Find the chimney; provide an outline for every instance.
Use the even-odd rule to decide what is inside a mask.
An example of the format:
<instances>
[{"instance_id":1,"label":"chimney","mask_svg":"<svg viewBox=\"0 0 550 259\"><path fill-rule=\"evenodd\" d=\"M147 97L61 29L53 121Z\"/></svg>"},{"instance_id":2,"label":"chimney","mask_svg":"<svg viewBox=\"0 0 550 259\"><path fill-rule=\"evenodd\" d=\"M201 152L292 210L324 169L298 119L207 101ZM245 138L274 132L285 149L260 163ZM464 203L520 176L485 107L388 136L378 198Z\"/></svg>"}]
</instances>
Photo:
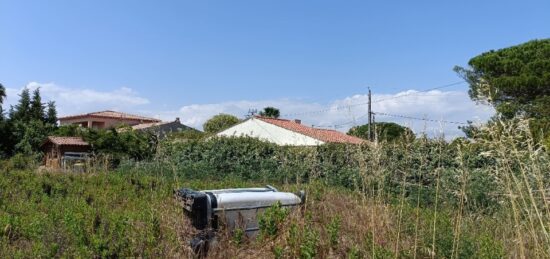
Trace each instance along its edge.
<instances>
[{"instance_id":1,"label":"chimney","mask_svg":"<svg viewBox=\"0 0 550 259\"><path fill-rule=\"evenodd\" d=\"M175 121L178 122L180 122L180 118L178 117L176 117Z\"/></svg>"},{"instance_id":2,"label":"chimney","mask_svg":"<svg viewBox=\"0 0 550 259\"><path fill-rule=\"evenodd\" d=\"M294 122L298 124L301 124L301 120L299 119L294 119Z\"/></svg>"}]
</instances>

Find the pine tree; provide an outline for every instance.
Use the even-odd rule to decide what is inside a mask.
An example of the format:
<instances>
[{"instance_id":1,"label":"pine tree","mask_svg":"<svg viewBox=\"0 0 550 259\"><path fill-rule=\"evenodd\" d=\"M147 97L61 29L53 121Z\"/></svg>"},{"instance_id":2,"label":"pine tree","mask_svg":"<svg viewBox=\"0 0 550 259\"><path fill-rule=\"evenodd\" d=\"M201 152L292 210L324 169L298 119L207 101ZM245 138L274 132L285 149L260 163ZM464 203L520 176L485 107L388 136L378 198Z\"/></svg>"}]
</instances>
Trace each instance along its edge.
<instances>
[{"instance_id":1,"label":"pine tree","mask_svg":"<svg viewBox=\"0 0 550 259\"><path fill-rule=\"evenodd\" d=\"M38 88L33 91L33 95L32 100L30 106L30 119L33 120L39 120L45 122L44 106L41 100L40 92L39 88Z\"/></svg>"},{"instance_id":2,"label":"pine tree","mask_svg":"<svg viewBox=\"0 0 550 259\"><path fill-rule=\"evenodd\" d=\"M57 121L57 113L55 103L54 101L50 101L47 103L46 122L51 124L53 125L56 125Z\"/></svg>"},{"instance_id":3,"label":"pine tree","mask_svg":"<svg viewBox=\"0 0 550 259\"><path fill-rule=\"evenodd\" d=\"M10 113L10 119L13 120L19 121L26 122L30 121L30 106L31 102L30 97L30 93L28 88L24 88L20 95L19 94L20 98L19 102Z\"/></svg>"},{"instance_id":4,"label":"pine tree","mask_svg":"<svg viewBox=\"0 0 550 259\"><path fill-rule=\"evenodd\" d=\"M13 105L10 105L10 108L8 112L8 118L14 118L15 116L15 110Z\"/></svg>"},{"instance_id":5,"label":"pine tree","mask_svg":"<svg viewBox=\"0 0 550 259\"><path fill-rule=\"evenodd\" d=\"M0 83L0 104L2 104L4 99L6 96L6 91L4 86Z\"/></svg>"}]
</instances>

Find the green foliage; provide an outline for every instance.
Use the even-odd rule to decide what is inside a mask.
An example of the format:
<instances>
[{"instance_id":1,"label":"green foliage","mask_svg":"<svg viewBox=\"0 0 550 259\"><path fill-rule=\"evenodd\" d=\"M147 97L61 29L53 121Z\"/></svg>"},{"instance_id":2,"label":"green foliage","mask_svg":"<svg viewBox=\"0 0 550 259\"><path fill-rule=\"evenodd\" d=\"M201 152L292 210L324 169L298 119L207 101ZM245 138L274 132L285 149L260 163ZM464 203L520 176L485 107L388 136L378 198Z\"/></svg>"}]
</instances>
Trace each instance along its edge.
<instances>
[{"instance_id":1,"label":"green foliage","mask_svg":"<svg viewBox=\"0 0 550 259\"><path fill-rule=\"evenodd\" d=\"M494 259L505 258L506 256L504 249L504 246L499 242L487 235L483 235L477 242L479 247L474 257L477 258L490 259Z\"/></svg>"},{"instance_id":2,"label":"green foliage","mask_svg":"<svg viewBox=\"0 0 550 259\"><path fill-rule=\"evenodd\" d=\"M243 240L244 242L245 235L245 231L241 228L237 228L234 230L233 237L233 242L238 245L242 244Z\"/></svg>"},{"instance_id":3,"label":"green foliage","mask_svg":"<svg viewBox=\"0 0 550 259\"><path fill-rule=\"evenodd\" d=\"M0 83L0 104L2 104L6 96L6 90L4 86Z\"/></svg>"},{"instance_id":4,"label":"green foliage","mask_svg":"<svg viewBox=\"0 0 550 259\"><path fill-rule=\"evenodd\" d=\"M333 247L337 246L338 244L340 232L341 223L341 219L338 215L331 220L327 227L327 231L329 238L330 245Z\"/></svg>"},{"instance_id":5,"label":"green foliage","mask_svg":"<svg viewBox=\"0 0 550 259\"><path fill-rule=\"evenodd\" d=\"M260 233L262 236L267 238L276 236L280 228L280 226L286 218L288 214L288 210L282 207L281 203L278 202L273 205L265 210L262 214L259 215L258 223L259 225Z\"/></svg>"},{"instance_id":6,"label":"green foliage","mask_svg":"<svg viewBox=\"0 0 550 259\"><path fill-rule=\"evenodd\" d=\"M30 155L40 151L40 147L45 138L53 132L57 126L54 120L53 124L49 117L56 114L55 106L53 102L48 103L48 114L44 110L44 106L41 101L40 91L39 88L35 89L31 100L30 92L28 88L24 88L20 95L18 104L10 108L9 117L6 121L1 115L0 124L0 133L4 136L0 140L0 157L12 155L16 153L22 153L26 155Z\"/></svg>"},{"instance_id":7,"label":"green foliage","mask_svg":"<svg viewBox=\"0 0 550 259\"><path fill-rule=\"evenodd\" d=\"M216 133L226 129L240 122L240 120L236 117L232 115L226 114L219 114L214 116L207 121L203 124L203 128L206 133Z\"/></svg>"},{"instance_id":8,"label":"green foliage","mask_svg":"<svg viewBox=\"0 0 550 259\"><path fill-rule=\"evenodd\" d=\"M273 254L276 259L280 259L283 258L284 253L284 249L283 248L279 246L275 246L273 249Z\"/></svg>"},{"instance_id":9,"label":"green foliage","mask_svg":"<svg viewBox=\"0 0 550 259\"><path fill-rule=\"evenodd\" d=\"M546 113L550 108L549 88L550 82L550 39L530 41L526 43L494 51L487 52L473 58L469 62L470 69L456 67L455 70L470 83L470 95L473 100L480 101L486 101L494 105L498 112L507 118L511 118L520 113L524 113L528 117L540 117L540 112Z\"/></svg>"},{"instance_id":10,"label":"green foliage","mask_svg":"<svg viewBox=\"0 0 550 259\"><path fill-rule=\"evenodd\" d=\"M266 107L261 111L260 111L259 115L265 117L275 118L279 118L280 114L280 113L279 109L272 107Z\"/></svg>"},{"instance_id":11,"label":"green foliage","mask_svg":"<svg viewBox=\"0 0 550 259\"><path fill-rule=\"evenodd\" d=\"M220 235L223 255L246 254L250 248L261 256L304 258L325 257L372 258L499 258L522 254L521 249L526 249L525 258L545 258L547 245L538 222L548 222L548 216L542 195L549 185L550 156L524 137L526 124L502 124L492 133L479 129L496 140L458 140L449 144L444 141L419 138L411 142L391 143L375 146L331 145L303 148L281 147L249 138L215 138L197 141L163 143L154 159L138 162L125 160L115 172L86 175L39 173L13 171L14 167L24 168L27 156L20 155L0 167L0 257L187 257L180 249L187 244L185 237L191 232L185 226L180 205L173 203L173 189L185 186L200 190L282 183L282 190L291 191L305 189L309 197L305 206L291 214L278 203L259 216L262 236L266 238L257 242L242 242L244 237L241 229L230 235ZM535 200L532 205L526 204L530 198ZM64 131L72 131L66 127L60 127ZM115 134L110 131L97 134ZM522 206L515 211L513 205ZM510 176L512 182L504 182Z\"/></svg>"},{"instance_id":12,"label":"green foliage","mask_svg":"<svg viewBox=\"0 0 550 259\"><path fill-rule=\"evenodd\" d=\"M32 100L31 101L29 110L30 116L32 120L36 120L45 121L46 116L45 115L44 106L41 99L40 93L40 89L36 88L33 92Z\"/></svg>"},{"instance_id":13,"label":"green foliage","mask_svg":"<svg viewBox=\"0 0 550 259\"><path fill-rule=\"evenodd\" d=\"M66 174L38 174L34 172L6 171L0 178L0 257L5 258L15 257L32 258L49 257L106 258L129 257L170 257L165 250L159 248L168 244L175 250L182 250L183 246L177 242L176 232L166 232L161 229L161 218L169 217L181 218L181 210L169 210L163 209L171 198L172 186L151 176L114 173L96 175L92 177ZM145 190L137 186L147 186Z\"/></svg>"},{"instance_id":14,"label":"green foliage","mask_svg":"<svg viewBox=\"0 0 550 259\"><path fill-rule=\"evenodd\" d=\"M46 120L46 123L48 123L52 125L56 125L57 123L58 118L57 117L57 112L56 108L55 103L54 101L49 101L47 104L47 108L45 120Z\"/></svg>"},{"instance_id":15,"label":"green foliage","mask_svg":"<svg viewBox=\"0 0 550 259\"><path fill-rule=\"evenodd\" d=\"M59 136L79 136L82 134L81 131L82 130L78 125L72 124L68 124L70 125L63 125L58 127L54 133L54 135Z\"/></svg>"},{"instance_id":16,"label":"green foliage","mask_svg":"<svg viewBox=\"0 0 550 259\"><path fill-rule=\"evenodd\" d=\"M378 122L372 124L373 129L372 129L375 133L375 135L379 141L383 141L392 142L401 140L401 141L413 139L415 138L413 131L407 127L391 122ZM369 140L368 134L369 124L353 127L349 130L347 134Z\"/></svg>"},{"instance_id":17,"label":"green foliage","mask_svg":"<svg viewBox=\"0 0 550 259\"><path fill-rule=\"evenodd\" d=\"M18 121L25 123L31 120L32 116L30 110L31 102L30 95L30 91L28 88L24 88L19 96L20 96L20 98L18 103L11 111L10 109L10 114L9 116L11 120Z\"/></svg>"},{"instance_id":18,"label":"green foliage","mask_svg":"<svg viewBox=\"0 0 550 259\"><path fill-rule=\"evenodd\" d=\"M59 136L79 136L91 144L92 150L95 154L104 156L109 158L114 165L118 165L123 159L128 158L136 160L144 160L152 158L155 155L158 144L158 139L153 133L146 131L135 131L128 127L116 129L99 129L81 128L75 125L62 125L55 131L54 135Z\"/></svg>"},{"instance_id":19,"label":"green foliage","mask_svg":"<svg viewBox=\"0 0 550 259\"><path fill-rule=\"evenodd\" d=\"M350 248L347 254L347 258L350 259L356 259L363 258L360 249L356 246L354 246Z\"/></svg>"},{"instance_id":20,"label":"green foliage","mask_svg":"<svg viewBox=\"0 0 550 259\"><path fill-rule=\"evenodd\" d=\"M469 68L455 67L455 71L461 75L470 85L469 95L472 99L479 102L485 102L493 105L498 113L497 119L509 120L518 116L531 119L531 132L539 141L550 135L550 39L530 41L519 45L501 49L496 51L492 50L475 57L469 61ZM474 129L471 125L462 129L471 137Z\"/></svg>"},{"instance_id":21,"label":"green foliage","mask_svg":"<svg viewBox=\"0 0 550 259\"><path fill-rule=\"evenodd\" d=\"M32 120L26 123L19 121L14 122L14 126L15 130L14 135L18 139L18 143L15 146L15 151L19 153L28 154L36 153L40 152L40 147L43 142L49 134L54 131L54 126L50 124L46 124L40 120Z\"/></svg>"},{"instance_id":22,"label":"green foliage","mask_svg":"<svg viewBox=\"0 0 550 259\"><path fill-rule=\"evenodd\" d=\"M9 121L5 119L0 116L0 136L2 136L2 138L0 138L0 159L9 157L13 152L13 149L16 143L16 140L13 136L14 132L13 128L13 124Z\"/></svg>"},{"instance_id":23,"label":"green foliage","mask_svg":"<svg viewBox=\"0 0 550 259\"><path fill-rule=\"evenodd\" d=\"M435 202L437 184L439 179L440 187L438 193L441 206L457 207L461 202L456 194L465 182L465 192L468 198L465 204L466 210L493 213L499 206L501 199L493 194L498 188L498 178L493 174L487 173L494 164L495 160L479 154L487 151L486 147L477 143L448 143L443 140L432 140L420 138L410 142L380 145L375 151L368 145L359 146L355 145L331 144L312 147L284 147L247 137L213 138L202 140L179 142L162 142L156 158L174 165L170 171L194 179L225 179L250 180L277 183L293 182L298 183L316 183L329 186L338 186L356 190L366 190L368 195L376 194L378 190L391 197L403 197L407 200L413 202L420 198L420 206L432 206ZM317 192L324 188L313 188L307 192L312 199L317 199ZM467 178L459 177L465 169ZM142 162L141 166L148 164Z\"/></svg>"},{"instance_id":24,"label":"green foliage","mask_svg":"<svg viewBox=\"0 0 550 259\"><path fill-rule=\"evenodd\" d=\"M206 134L200 131L193 129L186 129L188 130L184 130L177 132L173 132L167 135L167 140L170 141L191 141L203 139L206 135Z\"/></svg>"},{"instance_id":25,"label":"green foliage","mask_svg":"<svg viewBox=\"0 0 550 259\"><path fill-rule=\"evenodd\" d=\"M319 234L315 229L309 228L305 228L303 232L302 242L300 246L300 258L308 259L315 258L317 254L317 247L320 239Z\"/></svg>"},{"instance_id":26,"label":"green foliage","mask_svg":"<svg viewBox=\"0 0 550 259\"><path fill-rule=\"evenodd\" d=\"M10 158L5 166L6 166L6 170L15 170L19 169L19 170L32 168L36 167L36 166L40 160L41 156L40 154L25 155L20 153L18 153Z\"/></svg>"}]
</instances>

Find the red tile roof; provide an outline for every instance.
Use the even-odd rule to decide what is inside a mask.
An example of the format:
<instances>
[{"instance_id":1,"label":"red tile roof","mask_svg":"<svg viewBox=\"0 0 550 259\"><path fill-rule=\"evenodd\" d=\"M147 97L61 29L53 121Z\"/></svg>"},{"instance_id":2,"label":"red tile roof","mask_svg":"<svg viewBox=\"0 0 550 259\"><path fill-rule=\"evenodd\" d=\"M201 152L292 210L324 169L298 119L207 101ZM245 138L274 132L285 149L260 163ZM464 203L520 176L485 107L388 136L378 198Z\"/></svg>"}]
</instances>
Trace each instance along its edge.
<instances>
[{"instance_id":1,"label":"red tile roof","mask_svg":"<svg viewBox=\"0 0 550 259\"><path fill-rule=\"evenodd\" d=\"M49 136L44 143L44 144L50 142L56 145L61 145L80 146L89 146L89 144L80 137L63 137Z\"/></svg>"},{"instance_id":2,"label":"red tile roof","mask_svg":"<svg viewBox=\"0 0 550 259\"><path fill-rule=\"evenodd\" d=\"M328 143L342 143L357 144L366 143L363 139L345 134L336 130L322 129L310 127L294 121L283 119L279 119L269 118L257 116L256 119L287 129L319 140Z\"/></svg>"},{"instance_id":3,"label":"red tile roof","mask_svg":"<svg viewBox=\"0 0 550 259\"><path fill-rule=\"evenodd\" d=\"M152 123L157 122L161 122L161 120L137 115L135 115L119 112L107 110L105 111L95 112L84 114L74 115L62 117L61 116L60 120L71 119L83 118L87 117L104 118L124 119L129 120L135 120L143 122L150 122Z\"/></svg>"}]
</instances>

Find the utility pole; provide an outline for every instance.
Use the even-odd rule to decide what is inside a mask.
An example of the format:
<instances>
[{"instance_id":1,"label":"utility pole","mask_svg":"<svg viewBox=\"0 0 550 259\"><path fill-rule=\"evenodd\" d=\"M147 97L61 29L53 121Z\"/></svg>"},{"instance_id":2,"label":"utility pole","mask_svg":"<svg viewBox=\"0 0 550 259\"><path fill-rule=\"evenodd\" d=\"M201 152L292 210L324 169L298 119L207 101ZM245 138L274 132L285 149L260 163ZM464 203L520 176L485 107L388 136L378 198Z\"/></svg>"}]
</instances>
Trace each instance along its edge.
<instances>
[{"instance_id":1,"label":"utility pole","mask_svg":"<svg viewBox=\"0 0 550 259\"><path fill-rule=\"evenodd\" d=\"M257 113L257 109L249 109L247 115L244 117L249 118L254 117Z\"/></svg>"},{"instance_id":2,"label":"utility pole","mask_svg":"<svg viewBox=\"0 0 550 259\"><path fill-rule=\"evenodd\" d=\"M372 135L372 131L374 130L371 130L372 126L372 118L371 101L371 91L369 86L368 91L368 137L371 142L373 140Z\"/></svg>"}]
</instances>

